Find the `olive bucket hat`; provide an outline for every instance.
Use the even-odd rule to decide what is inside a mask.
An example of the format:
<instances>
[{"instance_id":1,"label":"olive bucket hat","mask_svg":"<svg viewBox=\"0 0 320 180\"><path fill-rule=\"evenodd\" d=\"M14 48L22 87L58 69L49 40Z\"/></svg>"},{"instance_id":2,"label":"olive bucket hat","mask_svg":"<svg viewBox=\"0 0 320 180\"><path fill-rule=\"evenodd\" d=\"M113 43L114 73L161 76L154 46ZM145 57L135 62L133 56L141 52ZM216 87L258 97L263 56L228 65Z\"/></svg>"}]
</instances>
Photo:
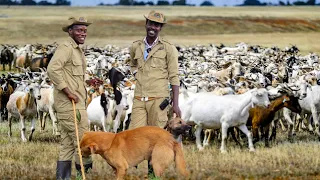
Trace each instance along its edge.
<instances>
[{"instance_id":1,"label":"olive bucket hat","mask_svg":"<svg viewBox=\"0 0 320 180\"><path fill-rule=\"evenodd\" d=\"M145 18L151 21L152 21L164 24L166 23L166 19L164 15L162 13L154 11L153 9L148 15L144 15Z\"/></svg>"},{"instance_id":2,"label":"olive bucket hat","mask_svg":"<svg viewBox=\"0 0 320 180\"><path fill-rule=\"evenodd\" d=\"M67 25L63 26L62 29L64 32L68 32L68 28L73 25L84 25L88 26L93 23L89 22L88 21L85 17L69 17Z\"/></svg>"}]
</instances>

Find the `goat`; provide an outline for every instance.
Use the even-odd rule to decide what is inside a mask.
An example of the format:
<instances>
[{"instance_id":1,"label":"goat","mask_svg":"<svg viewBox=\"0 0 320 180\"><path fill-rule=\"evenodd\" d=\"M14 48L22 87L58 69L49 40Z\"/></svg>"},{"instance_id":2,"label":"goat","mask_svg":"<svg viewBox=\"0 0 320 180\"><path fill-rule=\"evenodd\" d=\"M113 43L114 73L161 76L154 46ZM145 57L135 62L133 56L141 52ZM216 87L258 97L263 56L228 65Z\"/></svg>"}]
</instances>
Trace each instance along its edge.
<instances>
[{"instance_id":1,"label":"goat","mask_svg":"<svg viewBox=\"0 0 320 180\"><path fill-rule=\"evenodd\" d=\"M9 68L10 72L11 71L12 63L14 59L14 55L9 49L6 45L4 48L4 50L3 48L0 52L0 62L3 66L3 72L5 69L5 65L8 64Z\"/></svg>"},{"instance_id":2,"label":"goat","mask_svg":"<svg viewBox=\"0 0 320 180\"><path fill-rule=\"evenodd\" d=\"M109 99L107 99L107 97L105 93L102 93L101 95L94 98L88 106L87 109L89 125L90 129L92 124L94 127L95 131L97 131L97 126L102 126L103 130L103 131L108 132L110 131L112 122L108 121L108 119L112 119L107 117L112 115L111 114L109 111L111 108L111 103ZM106 124L107 122L107 126L106 128Z\"/></svg>"},{"instance_id":3,"label":"goat","mask_svg":"<svg viewBox=\"0 0 320 180\"><path fill-rule=\"evenodd\" d=\"M121 117L124 112L129 109L129 105L127 99L129 98L127 98L129 94L132 95L132 91L131 90L123 91L121 92L117 90L116 93L117 93L122 93L118 95L119 96L121 96L121 99L119 103L116 100L115 112L116 110L116 115L114 121L113 128L113 132L116 133L120 125ZM117 98L117 97L117 94L115 94L115 98Z\"/></svg>"},{"instance_id":4,"label":"goat","mask_svg":"<svg viewBox=\"0 0 320 180\"><path fill-rule=\"evenodd\" d=\"M10 97L6 107L7 107L8 111L9 131L8 135L10 136L12 135L11 126L12 118L19 118L21 123L21 137L23 142L26 142L27 140L25 136L25 130L26 132L25 124L25 120L28 119L32 119L31 132L28 138L29 142L30 140L31 142L33 133L35 130L35 120L37 113L36 105L35 101L36 99L40 100L41 99L40 92L40 88L39 84L33 83L32 83L25 88L25 92L21 91L17 91L10 95Z\"/></svg>"},{"instance_id":5,"label":"goat","mask_svg":"<svg viewBox=\"0 0 320 180\"><path fill-rule=\"evenodd\" d=\"M115 108L116 112L116 116L114 120L113 131L116 134L120 124L120 119L123 112L123 110L128 110L129 107L127 103L127 95L129 94L122 94L117 87L118 83L124 79L125 77L125 76L119 69L112 67L109 72L108 72L111 85L112 85L115 97L116 104Z\"/></svg>"},{"instance_id":6,"label":"goat","mask_svg":"<svg viewBox=\"0 0 320 180\"><path fill-rule=\"evenodd\" d=\"M40 123L40 132L44 130L45 128L45 124L47 113L49 113L52 121L53 129L53 135L60 135L60 132L59 134L57 124L58 122L56 116L55 116L53 104L54 104L53 92L53 88L48 86L47 88L43 88L46 86L42 85L40 91L41 98L39 101L38 99L36 100L37 104L37 107L38 119Z\"/></svg>"},{"instance_id":7,"label":"goat","mask_svg":"<svg viewBox=\"0 0 320 180\"><path fill-rule=\"evenodd\" d=\"M18 68L19 72L21 72L21 68L26 68L30 66L31 62L31 57L30 53L31 55L30 51L28 54L28 52L25 54L17 57L17 58L15 62L15 67Z\"/></svg>"},{"instance_id":8,"label":"goat","mask_svg":"<svg viewBox=\"0 0 320 180\"><path fill-rule=\"evenodd\" d=\"M47 68L48 65L50 61L53 56L54 53L49 53L51 54L46 54L42 56L44 57L37 57L31 60L30 68L32 72L40 72L40 68Z\"/></svg>"},{"instance_id":9,"label":"goat","mask_svg":"<svg viewBox=\"0 0 320 180\"><path fill-rule=\"evenodd\" d=\"M182 110L182 118L187 122L192 122L197 124L196 133L196 143L199 150L202 150L203 148L200 141L200 136L202 128L217 129L222 128L222 141L220 149L222 153L226 153L225 146L225 140L227 136L227 128L237 126L240 130L246 134L248 138L250 151L254 151L251 134L245 125L249 116L249 108L257 104L262 105L268 106L270 103L265 89L252 89L245 93L240 95L233 95L217 96L210 93L199 93L187 101L186 104ZM206 106L204 107L204 103Z\"/></svg>"},{"instance_id":10,"label":"goat","mask_svg":"<svg viewBox=\"0 0 320 180\"><path fill-rule=\"evenodd\" d=\"M123 131L127 129L128 129L130 121L131 121L131 116L133 104L134 94L135 85L133 85L129 88L131 89L125 90L126 92L123 94L127 94L127 98L128 108L125 113L125 117L123 121Z\"/></svg>"},{"instance_id":11,"label":"goat","mask_svg":"<svg viewBox=\"0 0 320 180\"><path fill-rule=\"evenodd\" d=\"M0 121L4 121L2 120L7 119L7 115L8 115L6 106L9 100L10 95L12 94L14 90L12 86L10 85L8 81L10 80L3 80L5 81L4 84L1 84L0 91Z\"/></svg>"},{"instance_id":12,"label":"goat","mask_svg":"<svg viewBox=\"0 0 320 180\"><path fill-rule=\"evenodd\" d=\"M311 86L311 88L308 88L306 97L298 101L302 109L302 112L301 117L304 117L304 114L308 114L307 120L311 113L313 120L316 127L316 132L320 138L319 125L319 118L318 113L320 110L320 86L316 85L317 86ZM309 122L309 130L312 131L313 131L310 121Z\"/></svg>"},{"instance_id":13,"label":"goat","mask_svg":"<svg viewBox=\"0 0 320 180\"><path fill-rule=\"evenodd\" d=\"M299 113L301 112L301 108L298 101L298 98L294 96L292 92L286 90L286 94L282 95L282 96L275 99L275 100L271 101L270 105L266 108L265 107L257 106L249 110L249 117L247 122L247 126L252 126L253 139L254 139L253 143L255 143L260 140L259 139L259 132L258 134L259 127L264 128L264 132L263 133L265 137L265 146L268 147L269 145L269 129L271 121L273 120L276 112L284 107L288 108L294 112Z\"/></svg>"}]
</instances>

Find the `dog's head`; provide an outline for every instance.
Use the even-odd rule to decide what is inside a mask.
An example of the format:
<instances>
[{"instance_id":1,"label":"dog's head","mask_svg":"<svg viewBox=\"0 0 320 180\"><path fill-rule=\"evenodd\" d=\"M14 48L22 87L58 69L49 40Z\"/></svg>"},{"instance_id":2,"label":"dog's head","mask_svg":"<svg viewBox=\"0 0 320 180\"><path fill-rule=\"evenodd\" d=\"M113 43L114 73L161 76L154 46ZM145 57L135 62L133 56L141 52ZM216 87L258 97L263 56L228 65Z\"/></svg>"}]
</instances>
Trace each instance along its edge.
<instances>
[{"instance_id":1,"label":"dog's head","mask_svg":"<svg viewBox=\"0 0 320 180\"><path fill-rule=\"evenodd\" d=\"M163 128L165 129L175 136L183 135L188 135L190 130L191 130L191 126L187 124L186 123L185 121L178 117L175 117L168 121L165 127Z\"/></svg>"},{"instance_id":2,"label":"dog's head","mask_svg":"<svg viewBox=\"0 0 320 180\"><path fill-rule=\"evenodd\" d=\"M91 154L95 154L98 149L98 147L96 143L92 142L90 133L89 132L85 132L81 140L80 145L81 153L83 157L87 157L91 155Z\"/></svg>"},{"instance_id":3,"label":"dog's head","mask_svg":"<svg viewBox=\"0 0 320 180\"><path fill-rule=\"evenodd\" d=\"M81 153L83 157L88 157L92 154L95 154L97 150L97 146L95 145L90 145L82 147L81 148Z\"/></svg>"}]
</instances>

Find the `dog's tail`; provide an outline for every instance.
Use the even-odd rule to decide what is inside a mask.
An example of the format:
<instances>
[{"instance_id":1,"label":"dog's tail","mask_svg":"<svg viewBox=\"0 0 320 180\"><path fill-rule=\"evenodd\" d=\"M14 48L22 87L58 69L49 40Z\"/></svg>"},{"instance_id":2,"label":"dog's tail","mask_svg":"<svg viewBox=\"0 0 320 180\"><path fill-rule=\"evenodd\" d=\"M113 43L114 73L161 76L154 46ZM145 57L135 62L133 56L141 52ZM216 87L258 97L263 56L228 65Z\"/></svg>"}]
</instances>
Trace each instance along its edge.
<instances>
[{"instance_id":1,"label":"dog's tail","mask_svg":"<svg viewBox=\"0 0 320 180\"><path fill-rule=\"evenodd\" d=\"M176 142L174 142L174 147L173 147L175 155L175 164L176 168L179 172L181 174L185 176L185 177L189 176L189 172L186 169L186 163L185 161L183 152L180 144Z\"/></svg>"}]
</instances>

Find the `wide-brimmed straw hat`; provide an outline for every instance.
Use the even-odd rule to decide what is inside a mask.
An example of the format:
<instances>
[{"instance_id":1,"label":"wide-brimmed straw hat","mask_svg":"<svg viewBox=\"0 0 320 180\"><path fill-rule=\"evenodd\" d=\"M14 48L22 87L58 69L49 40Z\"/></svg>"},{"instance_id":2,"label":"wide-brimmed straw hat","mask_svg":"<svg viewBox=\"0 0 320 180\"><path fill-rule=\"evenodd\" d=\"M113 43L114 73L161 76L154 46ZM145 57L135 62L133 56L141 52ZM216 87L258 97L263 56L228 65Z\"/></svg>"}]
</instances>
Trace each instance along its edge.
<instances>
[{"instance_id":1,"label":"wide-brimmed straw hat","mask_svg":"<svg viewBox=\"0 0 320 180\"><path fill-rule=\"evenodd\" d=\"M88 26L93 23L89 22L88 21L85 17L69 17L67 25L63 26L62 29L64 32L68 32L68 28L73 25L84 25Z\"/></svg>"},{"instance_id":2,"label":"wide-brimmed straw hat","mask_svg":"<svg viewBox=\"0 0 320 180\"><path fill-rule=\"evenodd\" d=\"M154 11L151 11L148 15L144 15L145 18L151 21L157 22L163 24L167 23L166 22L166 19L164 15L165 14L163 14L159 12L157 12L153 10Z\"/></svg>"}]
</instances>

